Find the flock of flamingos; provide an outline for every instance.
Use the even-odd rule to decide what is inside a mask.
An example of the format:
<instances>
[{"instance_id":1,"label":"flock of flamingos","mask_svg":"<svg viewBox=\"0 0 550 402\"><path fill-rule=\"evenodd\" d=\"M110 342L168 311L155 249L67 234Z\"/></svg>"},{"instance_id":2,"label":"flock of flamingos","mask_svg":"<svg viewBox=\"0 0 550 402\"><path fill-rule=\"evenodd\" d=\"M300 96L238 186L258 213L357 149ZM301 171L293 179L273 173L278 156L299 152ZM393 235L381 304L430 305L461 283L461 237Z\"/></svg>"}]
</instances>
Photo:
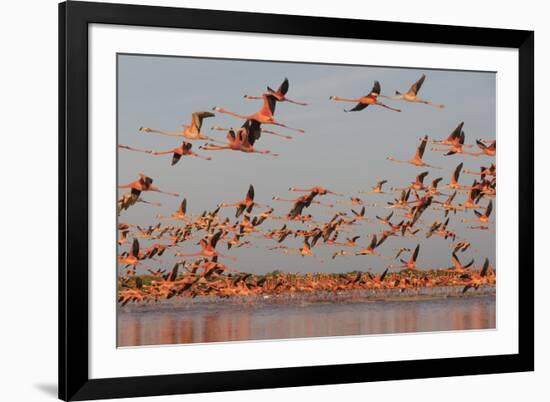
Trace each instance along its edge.
<instances>
[{"instance_id":1,"label":"flock of flamingos","mask_svg":"<svg viewBox=\"0 0 550 402\"><path fill-rule=\"evenodd\" d=\"M387 180L380 180L367 191L359 192L374 197L390 197L384 201L388 216L368 216L368 203L359 197L346 197L319 185L309 188L289 188L289 192L298 194L295 198L272 197L272 201L290 203L288 214L275 217L273 206L257 204L253 185L249 186L242 200L220 203L215 210L192 216L187 213L187 202L185 198L171 216L158 216L158 223L145 228L119 221L119 257L118 294L120 303L155 301L175 297L258 295L265 297L296 292L329 292L359 289L404 289L445 286L462 288L463 292L496 283L496 270L489 260L462 262L459 256L471 246L469 241L456 235L449 227L449 223L462 224L469 230L491 231L491 216L496 189L496 163L485 163L476 171L463 170L463 163L459 161L448 177L437 177L428 185L424 181L432 169L440 169L425 162L423 158L428 144L433 144L431 152L442 152L447 156L488 157L491 162L496 155L496 140L478 139L475 144L466 144L461 122L446 139L431 139L424 135L410 159L400 160L388 155L387 161L414 165L422 170L407 188L388 188ZM269 87L261 96L243 96L264 101L261 109L253 114L240 114L215 106L212 111L245 120L239 129L227 129L213 125L212 130L228 131L225 142L210 137L201 132L204 119L214 117L210 111L193 112L191 122L179 133L144 127L139 132L181 137L181 145L164 151L138 149L119 143L119 148L155 156L172 155L171 166L176 165L182 157L193 157L210 160L215 151L231 151L278 156L271 151L254 147L265 134L292 139L291 136L268 130L263 127L272 125L303 133L302 129L290 127L275 118L277 102L288 102L304 107L308 105L288 98L289 82L286 78L276 91ZM299 274L277 271L264 275L241 272L232 267L231 249L251 246L256 238L269 239L272 243L264 252L280 252L315 259L315 247L333 247L332 258L365 257L388 260L387 269L380 275L359 271L344 273L313 273ZM419 244L396 249L392 256L381 255L377 250L381 244L396 236L428 238L438 236L449 242L449 263L447 267L427 268L418 262L422 252ZM356 104L348 112L359 112L370 106L382 107L398 113L402 110L384 104L380 99L419 103L438 108L445 106L421 99L418 94L427 76L423 76L404 93L395 92L395 96L383 96L378 80L367 95L353 99L331 96L329 100ZM158 189L152 178L140 173L136 181L118 187L130 190L117 199L118 216L137 203L156 204L141 197L148 192L157 192L176 197L181 195ZM333 209L336 203L351 206L347 211L335 211L331 220L322 223L309 212L313 204ZM363 222L379 224L384 229L370 235L368 241L360 241L362 235L340 239ZM166 252L180 258L171 270L151 267ZM430 223L420 218L428 208L439 211L441 219ZM221 208L235 208L235 220L220 217ZM301 238L302 247L292 249L284 243L289 238ZM195 253L182 253L177 250L184 244L198 245ZM136 275L137 266L147 268L149 275ZM192 142L200 142L199 153L195 153ZM470 185L465 184L466 175L471 175ZM140 243L140 239L151 245L146 248ZM320 201L328 197L332 202Z\"/></svg>"}]
</instances>

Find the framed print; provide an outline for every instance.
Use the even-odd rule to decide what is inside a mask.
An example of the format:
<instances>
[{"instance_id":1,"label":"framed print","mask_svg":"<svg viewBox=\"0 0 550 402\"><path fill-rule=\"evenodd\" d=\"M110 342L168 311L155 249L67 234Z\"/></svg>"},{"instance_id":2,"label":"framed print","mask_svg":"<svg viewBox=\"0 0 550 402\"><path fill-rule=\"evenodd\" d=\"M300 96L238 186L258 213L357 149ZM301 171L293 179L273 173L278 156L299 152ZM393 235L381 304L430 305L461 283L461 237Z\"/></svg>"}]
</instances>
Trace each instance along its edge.
<instances>
[{"instance_id":1,"label":"framed print","mask_svg":"<svg viewBox=\"0 0 550 402\"><path fill-rule=\"evenodd\" d=\"M82 2L60 3L60 107L59 397L64 401L526 371L534 370L533 245L534 32L526 31Z\"/></svg>"}]
</instances>

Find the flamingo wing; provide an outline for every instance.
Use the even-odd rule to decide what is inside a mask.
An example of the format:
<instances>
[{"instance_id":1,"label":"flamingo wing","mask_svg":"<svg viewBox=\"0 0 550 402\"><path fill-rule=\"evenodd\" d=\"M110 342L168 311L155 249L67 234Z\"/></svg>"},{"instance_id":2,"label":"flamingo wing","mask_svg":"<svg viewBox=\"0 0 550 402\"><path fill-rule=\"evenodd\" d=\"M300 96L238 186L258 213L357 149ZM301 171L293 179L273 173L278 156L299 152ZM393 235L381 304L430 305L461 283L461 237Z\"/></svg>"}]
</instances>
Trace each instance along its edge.
<instances>
[{"instance_id":1,"label":"flamingo wing","mask_svg":"<svg viewBox=\"0 0 550 402\"><path fill-rule=\"evenodd\" d=\"M173 155L171 163L172 167L173 166L178 163L182 156L181 154L174 152Z\"/></svg>"},{"instance_id":2,"label":"flamingo wing","mask_svg":"<svg viewBox=\"0 0 550 402\"><path fill-rule=\"evenodd\" d=\"M455 182L457 182L459 178L461 170L462 170L463 165L462 161L455 169L453 174L453 178Z\"/></svg>"},{"instance_id":3,"label":"flamingo wing","mask_svg":"<svg viewBox=\"0 0 550 402\"><path fill-rule=\"evenodd\" d=\"M418 257L420 245L418 244L414 251L414 252L411 258L411 261L416 262L417 257Z\"/></svg>"},{"instance_id":4,"label":"flamingo wing","mask_svg":"<svg viewBox=\"0 0 550 402\"><path fill-rule=\"evenodd\" d=\"M349 112L360 111L368 107L368 104L360 103L359 103L351 109L344 110L345 112Z\"/></svg>"},{"instance_id":5,"label":"flamingo wing","mask_svg":"<svg viewBox=\"0 0 550 402\"><path fill-rule=\"evenodd\" d=\"M199 132L202 126L202 122L204 118L213 117L215 116L215 114L207 111L204 111L200 112L193 112L192 115L192 124Z\"/></svg>"},{"instance_id":6,"label":"flamingo wing","mask_svg":"<svg viewBox=\"0 0 550 402\"><path fill-rule=\"evenodd\" d=\"M454 140L454 139L459 137L462 131L462 128L464 124L464 122L461 122L451 133L447 139L450 140Z\"/></svg>"},{"instance_id":7,"label":"flamingo wing","mask_svg":"<svg viewBox=\"0 0 550 402\"><path fill-rule=\"evenodd\" d=\"M289 87L289 83L288 78L285 78L284 80L279 87L277 91L278 92L283 94L284 96L288 91Z\"/></svg>"},{"instance_id":8,"label":"flamingo wing","mask_svg":"<svg viewBox=\"0 0 550 402\"><path fill-rule=\"evenodd\" d=\"M140 247L139 242L137 238L134 238L132 245L131 254L132 256L137 257L139 256L139 251Z\"/></svg>"},{"instance_id":9,"label":"flamingo wing","mask_svg":"<svg viewBox=\"0 0 550 402\"><path fill-rule=\"evenodd\" d=\"M426 77L424 74L423 74L420 79L413 84L411 86L408 91L408 93L416 95L421 88L422 85Z\"/></svg>"},{"instance_id":10,"label":"flamingo wing","mask_svg":"<svg viewBox=\"0 0 550 402\"><path fill-rule=\"evenodd\" d=\"M426 135L422 140L418 148L417 149L416 155L421 159L422 158L425 151L426 146L428 138Z\"/></svg>"},{"instance_id":11,"label":"flamingo wing","mask_svg":"<svg viewBox=\"0 0 550 402\"><path fill-rule=\"evenodd\" d=\"M381 91L381 86L379 82L380 81L374 81L374 84L372 89L368 96L372 96L377 97L380 95Z\"/></svg>"},{"instance_id":12,"label":"flamingo wing","mask_svg":"<svg viewBox=\"0 0 550 402\"><path fill-rule=\"evenodd\" d=\"M261 97L263 97L263 105L261 111L260 109L260 114L267 116L272 116L275 112L276 103L276 99L273 95L267 94L265 94Z\"/></svg>"}]
</instances>

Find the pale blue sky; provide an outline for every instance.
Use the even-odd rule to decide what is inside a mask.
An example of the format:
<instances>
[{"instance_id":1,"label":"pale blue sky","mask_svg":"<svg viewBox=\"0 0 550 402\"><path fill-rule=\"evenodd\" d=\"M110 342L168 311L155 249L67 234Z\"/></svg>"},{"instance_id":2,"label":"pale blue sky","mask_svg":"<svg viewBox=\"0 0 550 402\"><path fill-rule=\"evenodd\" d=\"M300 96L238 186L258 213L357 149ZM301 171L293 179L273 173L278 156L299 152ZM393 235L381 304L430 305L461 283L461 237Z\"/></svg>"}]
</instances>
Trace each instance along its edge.
<instances>
[{"instance_id":1,"label":"pale blue sky","mask_svg":"<svg viewBox=\"0 0 550 402\"><path fill-rule=\"evenodd\" d=\"M367 190L380 179L388 179L387 188L407 186L424 169L386 161L388 154L400 159L410 159L422 135L443 139L463 120L467 143L474 143L476 138L495 138L495 73L480 72L248 61L131 55L118 55L118 143L144 149L167 150L179 145L182 139L138 132L140 125L179 132L181 124L189 123L192 111L210 111L215 105L243 114L252 114L261 107L261 101L243 99L244 94L260 95L268 85L276 89L286 76L290 80L289 98L309 103L306 107L285 103L277 104L275 116L280 121L294 127L305 128L306 134L299 134L272 126L265 127L294 136L292 141L264 134L255 147L279 153L279 158L228 151L212 152L197 150L201 142L194 142L194 150L213 157L211 162L184 156L176 166L170 166L171 156L156 156L119 150L119 184L131 183L142 172L154 178L155 184L163 190L181 193L181 198L146 192L143 199L162 203L162 207L138 204L122 214L119 221L142 225L157 224L156 214L168 215L177 209L183 197L187 197L189 214L200 214L204 209L213 210L219 202L234 202L243 198L250 183L255 186L257 202L275 206L275 215L284 215L290 210L291 204L272 201L272 196L295 198L300 193L288 193L288 187L324 186L347 196L360 196L367 202L385 203L399 194L361 195L357 191ZM238 262L226 261L228 265L244 271L262 273L278 269L289 271L350 271L356 269L382 271L390 262L376 257L351 256L331 260L330 255L339 248L320 245L313 250L324 262L265 250L275 242L253 239L254 247L227 251L224 244L220 251L238 257ZM403 109L401 114L379 107L369 107L360 112L343 113L351 104L329 101L329 95L357 98L369 92L375 79L380 81L383 94L390 95L396 90L404 91L425 72L427 77L418 96L447 106L443 110L424 105L385 100L389 105ZM416 238L391 238L378 249L383 255L393 256L399 247L414 247L421 242L418 266L430 268L450 265L450 242L439 238L426 239L424 233ZM472 241L473 248L459 257L465 262L473 258L481 264L486 256L494 263L495 247L494 231L469 231L460 220L475 217L473 211L451 215L449 228ZM443 170L430 170L426 183L442 175L445 185L458 162L464 162L464 168L475 170L492 162L489 157L447 156L431 151L427 148L424 159ZM234 117L219 114L204 121L203 132L220 140L225 139L226 132L210 131L210 126L238 127L244 122ZM360 235L359 245L366 245L371 235L386 229L381 225L365 223L351 228L353 232L342 234L338 240L344 241L346 236ZM329 209L313 205L307 210L320 222L327 222L335 211L350 211L350 206L336 204L335 208ZM422 218L426 225L443 218L442 212L428 211ZM390 213L387 208L367 207L367 217ZM174 261L169 252L162 257L163 268L170 268ZM193 252L198 249L194 241L176 251ZM267 221L261 228L282 227L283 221ZM474 176L462 175L460 182L470 185ZM302 241L293 239L284 243L296 249ZM336 202L338 197L324 196L322 202ZM223 212L234 221L234 207ZM459 194L455 200L462 202L465 195ZM151 243L140 239L144 247Z\"/></svg>"}]
</instances>

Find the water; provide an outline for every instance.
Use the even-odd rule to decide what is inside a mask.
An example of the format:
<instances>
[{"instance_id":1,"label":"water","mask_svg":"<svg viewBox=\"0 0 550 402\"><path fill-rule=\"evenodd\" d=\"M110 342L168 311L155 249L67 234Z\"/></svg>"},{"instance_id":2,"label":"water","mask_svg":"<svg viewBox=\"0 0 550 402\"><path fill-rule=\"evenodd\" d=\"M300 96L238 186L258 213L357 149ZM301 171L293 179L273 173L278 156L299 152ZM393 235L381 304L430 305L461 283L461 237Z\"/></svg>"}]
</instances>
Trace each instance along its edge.
<instances>
[{"instance_id":1,"label":"water","mask_svg":"<svg viewBox=\"0 0 550 402\"><path fill-rule=\"evenodd\" d=\"M314 337L399 333L496 328L495 294L478 292L462 297L396 300L351 300L336 302L311 302L304 300L227 301L199 300L142 306L127 306L119 309L118 326L118 346L129 346L175 344Z\"/></svg>"}]
</instances>

